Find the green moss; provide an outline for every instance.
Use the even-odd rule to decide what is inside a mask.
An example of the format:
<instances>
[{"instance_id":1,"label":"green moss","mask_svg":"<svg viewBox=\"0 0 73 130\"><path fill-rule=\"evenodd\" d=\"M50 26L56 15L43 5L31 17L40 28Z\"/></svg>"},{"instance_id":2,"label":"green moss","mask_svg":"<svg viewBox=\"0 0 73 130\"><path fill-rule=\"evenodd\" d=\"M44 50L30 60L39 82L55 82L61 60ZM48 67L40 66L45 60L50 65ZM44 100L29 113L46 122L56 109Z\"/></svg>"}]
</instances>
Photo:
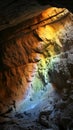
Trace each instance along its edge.
<instances>
[{"instance_id":1,"label":"green moss","mask_svg":"<svg viewBox=\"0 0 73 130\"><path fill-rule=\"evenodd\" d=\"M40 91L44 86L43 87L43 83L40 78L41 77L35 77L34 81L33 82L33 90L36 92Z\"/></svg>"}]
</instances>

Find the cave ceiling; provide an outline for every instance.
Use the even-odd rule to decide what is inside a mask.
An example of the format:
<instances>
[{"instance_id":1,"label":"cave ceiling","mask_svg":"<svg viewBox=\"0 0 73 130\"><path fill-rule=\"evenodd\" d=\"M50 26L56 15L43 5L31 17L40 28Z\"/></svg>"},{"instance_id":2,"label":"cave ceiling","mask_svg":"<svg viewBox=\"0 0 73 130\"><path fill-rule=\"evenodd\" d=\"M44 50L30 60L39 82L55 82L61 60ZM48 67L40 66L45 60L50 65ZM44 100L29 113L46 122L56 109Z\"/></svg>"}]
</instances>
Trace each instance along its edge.
<instances>
[{"instance_id":1,"label":"cave ceiling","mask_svg":"<svg viewBox=\"0 0 73 130\"><path fill-rule=\"evenodd\" d=\"M42 10L49 8L52 6L57 7L61 7L66 8L70 10L72 13L73 9L72 6L73 0L70 1L68 0L63 1L59 0L44 0L46 1L38 0L33 1L35 0L20 0L22 1L18 0L6 0L8 1L3 0L1 1L0 2L0 30L4 30L6 28L14 26L35 16L36 16L42 12Z\"/></svg>"},{"instance_id":2,"label":"cave ceiling","mask_svg":"<svg viewBox=\"0 0 73 130\"><path fill-rule=\"evenodd\" d=\"M41 0L37 0L39 4L44 5L48 5L48 4L52 6L61 7L69 9L69 11L73 12L73 0L69 1L70 0L47 0L43 1Z\"/></svg>"}]
</instances>

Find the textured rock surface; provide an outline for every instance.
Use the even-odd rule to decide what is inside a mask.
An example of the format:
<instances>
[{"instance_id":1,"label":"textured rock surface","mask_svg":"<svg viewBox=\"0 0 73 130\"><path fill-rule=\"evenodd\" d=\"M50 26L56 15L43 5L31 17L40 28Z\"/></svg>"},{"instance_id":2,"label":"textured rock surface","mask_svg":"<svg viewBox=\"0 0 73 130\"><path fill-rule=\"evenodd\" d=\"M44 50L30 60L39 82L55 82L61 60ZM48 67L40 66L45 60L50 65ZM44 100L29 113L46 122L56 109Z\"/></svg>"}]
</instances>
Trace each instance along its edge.
<instances>
[{"instance_id":1,"label":"textured rock surface","mask_svg":"<svg viewBox=\"0 0 73 130\"><path fill-rule=\"evenodd\" d=\"M21 26L19 26L19 25L13 28L7 29L1 32L2 37L1 38L0 50L1 54L0 67L0 89L1 93L0 98L0 111L5 112L12 108L14 110L18 109L20 105L24 102L24 99L30 97L32 94L41 89L43 89L44 85L48 83L48 70L49 58L52 56L57 54L61 52L62 44L60 41L59 36L59 30L61 34L63 28L65 28L65 23L68 27L67 23L70 26L72 26L71 17L72 17L70 13L67 10L63 9L52 8L47 10L37 17L33 19L33 25L28 28L25 29L23 25ZM44 23L40 22L42 18L42 20L44 19ZM52 11L49 14L49 19L48 17L48 12ZM27 21L26 27L28 26L28 22ZM57 28L56 29L56 24L59 27ZM47 21L50 23L47 25ZM3 108L4 104L6 106ZM60 22L58 21L60 18ZM35 23L37 20L37 24ZM46 20L45 18L47 18L48 19ZM51 15L52 12L52 16L50 16ZM37 19L40 18L39 20Z\"/></svg>"},{"instance_id":2,"label":"textured rock surface","mask_svg":"<svg viewBox=\"0 0 73 130\"><path fill-rule=\"evenodd\" d=\"M47 7L51 7L49 5L45 6L40 6L42 5L38 4L37 0L33 1L35 0L20 0L22 1L18 0L6 0L8 1L2 0L4 1L0 1L0 30L13 26L18 24L19 23L24 22L22 21L27 20L33 17L38 15L39 14L45 9L47 9Z\"/></svg>"},{"instance_id":3,"label":"textured rock surface","mask_svg":"<svg viewBox=\"0 0 73 130\"><path fill-rule=\"evenodd\" d=\"M1 22L5 19L4 24L0 23L0 42L1 40L0 49L0 93L1 91L0 98L0 129L4 130L15 129L23 129L27 130L32 129L46 129L46 128L55 130L59 129L67 129L72 127L72 118L70 114L72 115L73 111L72 110L73 102L72 104L73 97L72 93L73 81L73 57L72 55L73 51L72 47L73 39L73 27L72 14L65 9L50 8L39 14L39 16L36 16L32 19L26 20L31 17L32 12L28 9L30 14L26 17L25 13L21 18L21 13L23 12L20 7L20 16L17 9L14 17L13 12L11 14L11 7L14 7L10 3L6 3L10 5L9 8L5 8L5 12L10 17L5 18L5 14ZM59 91L60 95L59 96L53 88L52 89L51 83ZM21 2L16 3L15 5L13 1L12 2L14 6L19 8ZM38 15L39 9L37 13L35 6L35 15ZM66 121L66 125L63 124L63 119L65 123ZM65 104L68 107L65 110ZM69 114L69 108L72 111ZM47 110L52 112L48 114ZM2 9L5 7L3 3ZM68 120L70 123L67 125ZM40 112L44 110L46 112ZM40 12L42 10L40 7ZM36 105L40 103L37 107ZM28 109L33 109L29 111ZM27 110L28 112L23 112ZM42 116L39 116L39 112L40 114ZM15 21L12 20L15 19ZM68 115L65 114L68 113ZM47 7L42 7L45 8Z\"/></svg>"}]
</instances>

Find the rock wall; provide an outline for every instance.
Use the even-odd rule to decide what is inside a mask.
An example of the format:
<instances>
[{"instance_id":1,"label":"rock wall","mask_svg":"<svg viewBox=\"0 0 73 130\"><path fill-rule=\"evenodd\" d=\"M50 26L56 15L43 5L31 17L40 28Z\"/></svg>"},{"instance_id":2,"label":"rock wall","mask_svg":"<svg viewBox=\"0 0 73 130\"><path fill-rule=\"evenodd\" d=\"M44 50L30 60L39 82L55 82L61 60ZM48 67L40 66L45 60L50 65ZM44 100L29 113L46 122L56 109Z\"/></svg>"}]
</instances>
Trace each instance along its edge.
<instances>
[{"instance_id":1,"label":"rock wall","mask_svg":"<svg viewBox=\"0 0 73 130\"><path fill-rule=\"evenodd\" d=\"M18 111L21 106L26 101L24 100L28 98L30 99L33 93L35 93L44 88L46 83L50 82L50 80L48 73L50 73L49 70L49 64L51 60L51 58L58 54L60 54L66 46L66 40L64 43L64 34L67 39L67 32L66 28L70 28L69 33L71 32L72 34L72 30L70 30L72 28L72 14L65 9L49 8L43 12L38 16L28 20L11 28L6 29L1 31L0 34L1 36L0 41L1 39L0 50L0 93L1 91L0 98L0 111L1 113L5 113L11 110L12 111ZM70 38L69 40L73 41L73 37L68 37ZM54 83L54 81L51 81L52 82ZM73 42L69 43L72 44L72 43Z\"/></svg>"}]
</instances>

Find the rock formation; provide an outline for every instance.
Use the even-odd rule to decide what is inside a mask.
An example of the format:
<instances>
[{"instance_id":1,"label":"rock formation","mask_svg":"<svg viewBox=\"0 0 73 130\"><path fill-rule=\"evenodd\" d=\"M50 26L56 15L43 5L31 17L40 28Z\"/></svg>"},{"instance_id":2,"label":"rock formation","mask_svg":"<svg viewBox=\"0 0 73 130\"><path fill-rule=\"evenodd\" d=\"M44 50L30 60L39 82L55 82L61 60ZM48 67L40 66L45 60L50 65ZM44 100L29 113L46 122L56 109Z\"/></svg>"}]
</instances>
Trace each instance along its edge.
<instances>
[{"instance_id":1,"label":"rock formation","mask_svg":"<svg viewBox=\"0 0 73 130\"><path fill-rule=\"evenodd\" d=\"M71 92L73 91L72 89L73 85L73 70L72 72L73 64L73 44L72 46L73 38L73 17L72 13L67 10L68 9L62 8L50 7L49 5L43 6L39 5L36 1L32 1L29 9L28 2L30 1L17 1L19 2L15 1L11 0L13 1L8 1L7 3L3 4L3 2L0 2L1 6L0 10L1 15L0 28L0 93L1 91L0 98L0 115L1 119L0 122L1 124L8 121L10 122L10 118L14 117L15 116L19 119L18 117L22 118L21 115L17 114L18 113L24 112L24 111L32 108L41 101L39 98L42 98L44 94L42 92L45 91L47 83L51 83L53 86L59 93L62 99L66 100L69 96L70 101L72 100L73 96ZM43 126L42 120L43 122L43 119L41 119L43 114L41 114L40 118L40 122ZM57 103L56 102L55 106L56 110L58 107ZM4 126L0 127L5 130ZM4 12L1 10L5 8ZM14 124L16 124L14 121L13 119ZM68 101L66 105L69 103ZM55 117L55 115L51 117ZM53 119L54 123L57 123L54 121ZM62 120L61 119L62 124L63 124ZM61 108L60 106L59 111ZM8 128L6 129L9 129L9 125ZM55 110L54 108L53 111ZM48 127L49 129L49 124ZM64 129L64 124L63 126ZM10 128L13 129L15 128Z\"/></svg>"},{"instance_id":2,"label":"rock formation","mask_svg":"<svg viewBox=\"0 0 73 130\"><path fill-rule=\"evenodd\" d=\"M30 24L29 21L28 21L14 27L1 31L1 39L0 50L1 54L0 67L0 86L1 92L0 99L1 101L0 110L4 112L12 106L14 106L13 105L15 101L15 107L19 105L20 103L18 102L22 102L32 90L32 86L35 92L36 89L39 89L44 86L43 83L48 83L48 76L47 78L48 72L48 67L46 61L49 65L49 58L61 52L62 44L64 43L61 43L59 37L58 39L59 31L63 28L65 28L65 24L72 24L71 21L71 14L65 9L50 8L41 13L39 16L35 17L32 19L30 19ZM36 84L37 82L39 82L37 87ZM4 103L5 105L4 110L3 107ZM60 18L60 23L59 21ZM57 24L57 29L56 27ZM49 15L48 13L49 11ZM39 79L40 77L40 81Z\"/></svg>"}]
</instances>

